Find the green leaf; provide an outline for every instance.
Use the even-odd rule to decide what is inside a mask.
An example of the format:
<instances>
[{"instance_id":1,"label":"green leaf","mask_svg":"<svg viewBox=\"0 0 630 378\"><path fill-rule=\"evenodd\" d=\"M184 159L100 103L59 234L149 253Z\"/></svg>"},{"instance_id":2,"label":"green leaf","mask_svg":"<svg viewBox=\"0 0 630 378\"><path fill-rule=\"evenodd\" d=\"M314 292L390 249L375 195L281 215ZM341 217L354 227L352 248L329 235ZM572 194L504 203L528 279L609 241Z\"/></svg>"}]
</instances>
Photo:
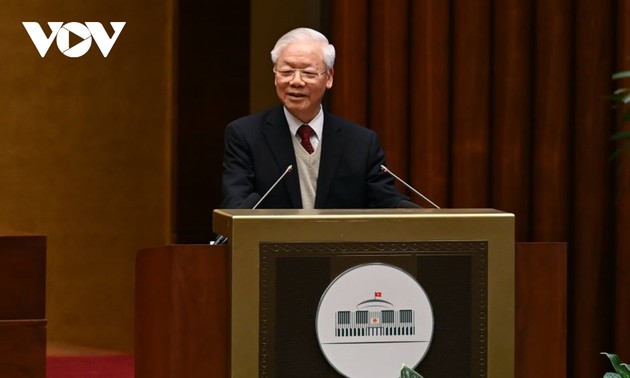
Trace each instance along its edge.
<instances>
[{"instance_id":1,"label":"green leaf","mask_svg":"<svg viewBox=\"0 0 630 378\"><path fill-rule=\"evenodd\" d=\"M605 94L604 99L615 102L622 102L623 98L623 96L617 95L606 95Z\"/></svg>"},{"instance_id":2,"label":"green leaf","mask_svg":"<svg viewBox=\"0 0 630 378\"><path fill-rule=\"evenodd\" d=\"M616 133L612 135L610 139L614 141L630 138L630 130L625 130Z\"/></svg>"},{"instance_id":3,"label":"green leaf","mask_svg":"<svg viewBox=\"0 0 630 378\"><path fill-rule=\"evenodd\" d=\"M615 369L616 371L617 365L618 367L621 363L621 361L619 357L615 354L608 353L604 352L603 352L600 354L606 355L609 359L611 363Z\"/></svg>"},{"instance_id":4,"label":"green leaf","mask_svg":"<svg viewBox=\"0 0 630 378\"><path fill-rule=\"evenodd\" d=\"M612 93L615 95L619 95L626 92L630 91L630 88L620 88L616 90Z\"/></svg>"},{"instance_id":5,"label":"green leaf","mask_svg":"<svg viewBox=\"0 0 630 378\"><path fill-rule=\"evenodd\" d=\"M622 378L630 378L630 370L627 365L628 364L623 364L620 359L616 354L612 354L606 353L605 352L601 354L603 354L607 356L611 362L614 368L617 373L617 377ZM606 378L608 374L612 374L613 373L608 373L604 377ZM615 377L614 375L609 378Z\"/></svg>"},{"instance_id":6,"label":"green leaf","mask_svg":"<svg viewBox=\"0 0 630 378\"><path fill-rule=\"evenodd\" d=\"M626 78L630 77L630 71L622 71L615 73L612 75L612 79L619 79Z\"/></svg>"},{"instance_id":7,"label":"green leaf","mask_svg":"<svg viewBox=\"0 0 630 378\"><path fill-rule=\"evenodd\" d=\"M630 94L628 94L624 96L623 95L622 102L628 104L626 103L630 102Z\"/></svg>"},{"instance_id":8,"label":"green leaf","mask_svg":"<svg viewBox=\"0 0 630 378\"><path fill-rule=\"evenodd\" d=\"M613 102L612 107L614 109L620 108L618 107L622 106L627 104L625 102L624 104L624 100L629 94L630 96L630 91L628 94L624 95L605 95L604 98L607 101Z\"/></svg>"},{"instance_id":9,"label":"green leaf","mask_svg":"<svg viewBox=\"0 0 630 378\"><path fill-rule=\"evenodd\" d=\"M623 378L618 374L610 372L608 372L602 377L605 378Z\"/></svg>"},{"instance_id":10,"label":"green leaf","mask_svg":"<svg viewBox=\"0 0 630 378\"><path fill-rule=\"evenodd\" d=\"M403 364L401 369L400 376L402 378L423 378L421 375L412 369Z\"/></svg>"}]
</instances>

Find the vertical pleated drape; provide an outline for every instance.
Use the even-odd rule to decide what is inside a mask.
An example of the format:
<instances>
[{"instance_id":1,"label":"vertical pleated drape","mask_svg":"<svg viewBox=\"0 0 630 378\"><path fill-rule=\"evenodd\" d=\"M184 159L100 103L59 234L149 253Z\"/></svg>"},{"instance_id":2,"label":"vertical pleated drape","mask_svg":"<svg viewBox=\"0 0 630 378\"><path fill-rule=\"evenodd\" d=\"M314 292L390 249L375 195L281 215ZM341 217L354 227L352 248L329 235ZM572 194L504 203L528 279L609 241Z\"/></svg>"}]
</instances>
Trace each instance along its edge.
<instances>
[{"instance_id":1,"label":"vertical pleated drape","mask_svg":"<svg viewBox=\"0 0 630 378\"><path fill-rule=\"evenodd\" d=\"M601 377L609 364L600 351L617 352L625 362L630 360L630 203L629 170L623 167L621 159L609 161L614 145L609 138L619 126L612 104L603 99L619 84L610 80L613 72L630 68L630 0L389 0L330 0L330 36L337 49L334 84L330 97L330 110L379 132L390 168L441 206L455 208L490 207L516 213L517 241L567 241L569 246L568 369L570 377Z\"/></svg>"}]
</instances>

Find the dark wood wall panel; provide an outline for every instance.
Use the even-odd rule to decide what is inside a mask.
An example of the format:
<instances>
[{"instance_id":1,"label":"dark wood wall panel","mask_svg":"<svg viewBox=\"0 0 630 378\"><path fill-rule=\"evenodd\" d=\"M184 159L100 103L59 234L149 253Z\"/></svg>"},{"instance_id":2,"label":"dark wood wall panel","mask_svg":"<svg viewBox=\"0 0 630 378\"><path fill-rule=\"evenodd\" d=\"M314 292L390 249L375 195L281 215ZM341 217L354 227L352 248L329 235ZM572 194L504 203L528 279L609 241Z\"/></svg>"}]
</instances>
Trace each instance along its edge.
<instances>
[{"instance_id":1,"label":"dark wood wall panel","mask_svg":"<svg viewBox=\"0 0 630 378\"><path fill-rule=\"evenodd\" d=\"M492 207L519 214L516 220L516 240L528 240L529 200L528 195L531 175L530 164L530 128L532 121L532 71L533 35L532 31L533 11L532 3L518 0L507 0L494 3L493 62L492 79L493 93L491 97L492 134L491 155L492 170L491 203ZM512 46L521 46L517 50Z\"/></svg>"},{"instance_id":2,"label":"dark wood wall panel","mask_svg":"<svg viewBox=\"0 0 630 378\"><path fill-rule=\"evenodd\" d=\"M371 3L371 13L380 15L370 23L370 77L378 77L378 80L370 80L370 97L369 118L371 127L378 132L384 149L390 152L387 163L393 172L397 172L403 179L407 179L408 127L408 87L405 83L409 80L408 72L409 68L408 49L409 38L408 29L408 1L384 2L375 1Z\"/></svg>"},{"instance_id":3,"label":"dark wood wall panel","mask_svg":"<svg viewBox=\"0 0 630 378\"><path fill-rule=\"evenodd\" d=\"M353 121L363 125L367 125L368 109L365 105L368 100L368 41L368 15L369 11L367 2L352 0L331 0L331 33L330 38L337 50L334 79L332 92L335 97L335 101L330 103L330 110Z\"/></svg>"},{"instance_id":4,"label":"dark wood wall panel","mask_svg":"<svg viewBox=\"0 0 630 378\"><path fill-rule=\"evenodd\" d=\"M487 0L468 0L459 2L454 9L452 53L453 64L452 75L453 81L451 85L452 95L452 145L452 187L462 189L451 191L451 207L483 207L488 205L489 194L490 118L490 82L491 61L490 57L492 21L491 14L491 2Z\"/></svg>"},{"instance_id":5,"label":"dark wood wall panel","mask_svg":"<svg viewBox=\"0 0 630 378\"><path fill-rule=\"evenodd\" d=\"M604 359L592 358L612 345L612 324L611 320L613 282L606 278L613 269L614 255L609 252L612 246L610 235L612 217L609 216L612 203L610 174L612 166L608 163L612 118L611 106L603 100L603 94L610 93L612 88L610 76L614 69L614 37L613 2L598 2L582 0L576 2L576 22L575 79L575 106L573 110L575 122L575 147L573 167L574 182L573 253L570 263L573 272L570 282L573 295L570 301L570 312L576 315L572 318L570 344L574 346L572 358L580 362L580 374L591 376L600 375L601 370L607 363Z\"/></svg>"},{"instance_id":6,"label":"dark wood wall panel","mask_svg":"<svg viewBox=\"0 0 630 378\"><path fill-rule=\"evenodd\" d=\"M449 201L448 191L450 134L449 130L450 70L449 46L451 41L450 32L450 2L439 0L411 1L411 43L410 47L411 63L409 75L411 88L410 99L410 136L412 146L409 156L409 163L411 172L425 172L421 175L414 174L410 178L411 183L439 206L445 206ZM423 206L430 205L418 201Z\"/></svg>"},{"instance_id":7,"label":"dark wood wall panel","mask_svg":"<svg viewBox=\"0 0 630 378\"><path fill-rule=\"evenodd\" d=\"M180 243L206 243L212 238L211 223L212 210L220 206L223 144L223 131L227 122L249 113L249 35L250 31L249 20L250 2L245 0L237 0L228 3L206 2L199 0L179 0L177 51L177 85L176 100L177 108L175 165L176 183L175 193L176 199L175 239Z\"/></svg>"},{"instance_id":8,"label":"dark wood wall panel","mask_svg":"<svg viewBox=\"0 0 630 378\"><path fill-rule=\"evenodd\" d=\"M535 50L533 58L534 67L532 80L534 84L534 103L532 129L532 187L530 195L532 199L531 238L537 241L567 241L569 236L570 194L570 153L572 145L569 135L572 118L569 112L572 106L573 74L571 68L573 61L573 0L538 0L535 5Z\"/></svg>"}]
</instances>

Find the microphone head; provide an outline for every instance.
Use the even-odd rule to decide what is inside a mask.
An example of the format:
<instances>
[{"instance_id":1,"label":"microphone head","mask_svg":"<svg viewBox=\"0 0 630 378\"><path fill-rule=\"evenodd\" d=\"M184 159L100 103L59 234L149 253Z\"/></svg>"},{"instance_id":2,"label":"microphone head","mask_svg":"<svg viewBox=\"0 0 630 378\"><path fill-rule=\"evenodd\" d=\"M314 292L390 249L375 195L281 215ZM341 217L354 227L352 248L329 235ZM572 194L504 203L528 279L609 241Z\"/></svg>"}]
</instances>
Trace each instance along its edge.
<instances>
[{"instance_id":1,"label":"microphone head","mask_svg":"<svg viewBox=\"0 0 630 378\"><path fill-rule=\"evenodd\" d=\"M245 199L238 207L240 209L252 209L253 207L261 198L257 193L253 192L248 195Z\"/></svg>"}]
</instances>

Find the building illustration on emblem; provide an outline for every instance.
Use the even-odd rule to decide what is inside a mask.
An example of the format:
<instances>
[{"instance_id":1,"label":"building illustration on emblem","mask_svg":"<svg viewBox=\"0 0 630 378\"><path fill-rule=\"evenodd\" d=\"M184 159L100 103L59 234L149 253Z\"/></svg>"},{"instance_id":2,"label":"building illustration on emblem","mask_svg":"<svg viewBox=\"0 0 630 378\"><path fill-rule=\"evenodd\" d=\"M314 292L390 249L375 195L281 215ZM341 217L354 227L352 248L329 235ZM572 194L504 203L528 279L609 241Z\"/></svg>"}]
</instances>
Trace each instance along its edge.
<instances>
[{"instance_id":1,"label":"building illustration on emblem","mask_svg":"<svg viewBox=\"0 0 630 378\"><path fill-rule=\"evenodd\" d=\"M429 299L424 290L413 276L399 267L382 263L369 263L355 266L343 272L334 279L322 295L316 317L316 326L318 341L323 354L332 367L345 377L391 377L398 376L401 364L411 367L416 367L424 357L430 345L434 326L432 309Z\"/></svg>"},{"instance_id":2,"label":"building illustration on emblem","mask_svg":"<svg viewBox=\"0 0 630 378\"><path fill-rule=\"evenodd\" d=\"M406 336L411 336L415 335L416 331L414 311L410 309L398 309L391 303L383 298L382 292L376 291L373 299L369 299L361 302L356 305L356 310L344 310L336 311L335 316L335 328L334 332L336 338L361 338L362 341L369 342L369 338L377 337L381 342L383 336L395 339Z\"/></svg>"}]
</instances>

